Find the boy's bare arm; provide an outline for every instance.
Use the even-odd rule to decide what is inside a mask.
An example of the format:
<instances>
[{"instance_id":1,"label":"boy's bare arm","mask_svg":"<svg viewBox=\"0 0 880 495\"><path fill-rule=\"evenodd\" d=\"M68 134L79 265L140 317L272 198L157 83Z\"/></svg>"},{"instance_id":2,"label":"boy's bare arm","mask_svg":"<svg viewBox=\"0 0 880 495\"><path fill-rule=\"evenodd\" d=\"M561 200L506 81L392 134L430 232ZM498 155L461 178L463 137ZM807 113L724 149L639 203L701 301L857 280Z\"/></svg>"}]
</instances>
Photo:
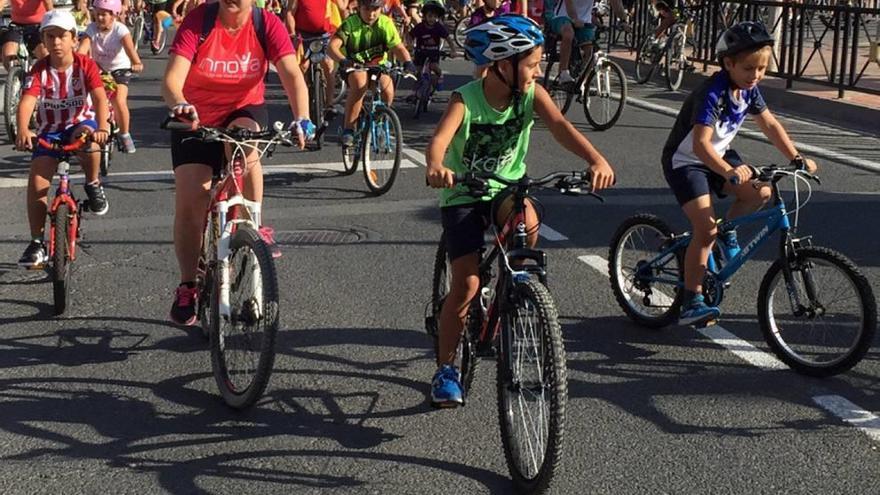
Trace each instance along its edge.
<instances>
[{"instance_id":1,"label":"boy's bare arm","mask_svg":"<svg viewBox=\"0 0 880 495\"><path fill-rule=\"evenodd\" d=\"M465 109L463 101L458 93L453 93L449 103L428 145L426 152L426 175L429 185L436 188L449 188L453 186L454 176L451 171L443 166L442 162L448 148L464 117Z\"/></svg>"},{"instance_id":2,"label":"boy's bare arm","mask_svg":"<svg viewBox=\"0 0 880 495\"><path fill-rule=\"evenodd\" d=\"M593 180L594 190L601 190L614 184L614 173L607 161L595 148L561 113L545 89L541 85L535 85L534 108L541 119L550 130L555 140L561 144L567 150L583 159L588 163L593 174Z\"/></svg>"},{"instance_id":3,"label":"boy's bare arm","mask_svg":"<svg viewBox=\"0 0 880 495\"><path fill-rule=\"evenodd\" d=\"M16 147L20 150L25 150L30 149L31 143L31 139L33 135L29 128L29 121L37 102L37 98L33 95L23 94L19 102L16 118L18 131L16 134Z\"/></svg>"},{"instance_id":4,"label":"boy's bare arm","mask_svg":"<svg viewBox=\"0 0 880 495\"><path fill-rule=\"evenodd\" d=\"M779 151L790 161L800 156L793 142L782 125L768 109L754 116L754 119L761 129L764 134ZM805 159L806 170L811 173L815 173L819 167L812 159Z\"/></svg>"}]
</instances>

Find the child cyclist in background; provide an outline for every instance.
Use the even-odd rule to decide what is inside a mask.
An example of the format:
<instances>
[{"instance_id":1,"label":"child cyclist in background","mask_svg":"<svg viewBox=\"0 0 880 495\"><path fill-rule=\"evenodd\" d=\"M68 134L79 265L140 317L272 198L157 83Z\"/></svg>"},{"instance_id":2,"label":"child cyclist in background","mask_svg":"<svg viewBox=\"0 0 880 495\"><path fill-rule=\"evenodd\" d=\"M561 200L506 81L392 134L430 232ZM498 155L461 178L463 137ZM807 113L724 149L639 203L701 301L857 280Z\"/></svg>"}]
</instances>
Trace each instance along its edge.
<instances>
[{"instance_id":1,"label":"child cyclist in background","mask_svg":"<svg viewBox=\"0 0 880 495\"><path fill-rule=\"evenodd\" d=\"M423 67L427 62L432 73L432 84L440 91L442 82L442 72L440 66L440 55L441 41L445 40L451 57L455 56L455 45L448 31L442 21L446 15L445 7L436 0L428 0L421 9L424 20L413 28L410 33L415 47L414 60L418 73L422 73ZM410 100L416 97L415 88Z\"/></svg>"},{"instance_id":2,"label":"child cyclist in background","mask_svg":"<svg viewBox=\"0 0 880 495\"><path fill-rule=\"evenodd\" d=\"M77 24L77 31L80 38L92 20L91 14L89 9L88 0L76 0L70 12L73 16Z\"/></svg>"},{"instance_id":3,"label":"child cyclist in background","mask_svg":"<svg viewBox=\"0 0 880 495\"><path fill-rule=\"evenodd\" d=\"M723 70L714 74L686 98L663 150L662 159L664 175L692 227L693 237L686 251L684 265L684 297L680 319L681 324L700 324L719 318L720 310L705 303L702 293L702 284L710 252L717 235L723 258L730 259L739 252L735 231L717 232L715 214L710 192L721 198L734 194L735 200L726 214L728 220L754 212L761 208L771 195L770 185L752 181L751 170L729 146L749 113L773 145L789 160L800 160L809 172L814 172L818 166L811 160L803 160L782 126L768 109L757 85L763 78L769 62L774 41L762 23L742 22L725 31L715 49Z\"/></svg>"},{"instance_id":4,"label":"child cyclist in background","mask_svg":"<svg viewBox=\"0 0 880 495\"><path fill-rule=\"evenodd\" d=\"M330 56L339 64L339 70L344 72L354 64L371 65L386 63L389 52L404 63L404 70L411 74L415 74L415 67L392 20L381 12L385 4L385 0L359 0L356 15L351 15L344 20L330 42L328 48ZM360 71L349 71L347 75L348 91L345 107L344 126L341 138L343 147L351 146L354 142L354 127L362 106L362 101L367 89L367 73ZM377 85L381 88L382 100L390 107L394 97L394 88L390 77L386 74L382 74Z\"/></svg>"},{"instance_id":5,"label":"child cyclist in background","mask_svg":"<svg viewBox=\"0 0 880 495\"><path fill-rule=\"evenodd\" d=\"M116 18L122 10L121 0L94 0L95 21L87 29L77 52L87 54L91 51L92 58L97 62L102 71L111 74L116 84L116 92L112 102L119 128L118 145L124 153L134 153L136 149L130 133L130 114L127 104L128 88L132 72L137 73L143 71L143 65L136 50L129 29Z\"/></svg>"},{"instance_id":6,"label":"child cyclist in background","mask_svg":"<svg viewBox=\"0 0 880 495\"><path fill-rule=\"evenodd\" d=\"M84 134L90 134L95 143L103 145L109 137L108 104L97 64L86 56L74 53L76 42L76 21L68 11L52 10L44 15L40 27L41 40L50 54L36 62L26 79L17 114L19 132L16 138L16 147L21 150L33 150L27 193L27 212L32 240L19 260L19 266L31 269L40 268L46 260L46 251L43 239L47 210L47 194L61 156L59 152L33 146L34 133L29 130L29 120L35 109L39 137L62 140L68 144ZM109 205L99 180L99 158L97 153L81 152L77 155L86 176L85 192L88 198L88 209L99 216L108 212Z\"/></svg>"},{"instance_id":7,"label":"child cyclist in background","mask_svg":"<svg viewBox=\"0 0 880 495\"><path fill-rule=\"evenodd\" d=\"M486 77L466 84L455 91L427 149L427 180L432 187L441 188L441 214L452 275L450 290L441 310L439 324L438 369L432 381L432 405L451 408L463 403L459 371L452 365L468 308L479 287L479 251L484 243L484 233L490 222L503 223L512 208L512 198L507 198L497 207L498 217L489 219L493 199L502 189L498 183L490 183L490 194L479 200L466 196L455 197L458 189L453 188L455 174L470 171L487 171L515 181L526 173L525 159L535 114L541 118L558 143L590 164L595 191L607 188L614 182L614 173L604 157L561 114L544 88L535 82L539 76L544 38L539 26L529 19L518 15L508 14L495 17L468 30L465 49L475 63L489 67ZM537 242L538 218L534 206L529 202L526 213L528 241L531 246Z\"/></svg>"}]
</instances>

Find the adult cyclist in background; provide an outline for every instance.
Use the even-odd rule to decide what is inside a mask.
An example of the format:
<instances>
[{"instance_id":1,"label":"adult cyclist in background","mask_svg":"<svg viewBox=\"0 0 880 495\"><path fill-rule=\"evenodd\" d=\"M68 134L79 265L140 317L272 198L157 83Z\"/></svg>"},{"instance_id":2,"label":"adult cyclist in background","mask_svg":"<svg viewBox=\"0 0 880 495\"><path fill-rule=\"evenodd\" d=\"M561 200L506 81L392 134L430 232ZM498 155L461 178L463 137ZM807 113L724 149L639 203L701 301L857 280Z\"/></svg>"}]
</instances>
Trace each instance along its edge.
<instances>
[{"instance_id":1,"label":"adult cyclist in background","mask_svg":"<svg viewBox=\"0 0 880 495\"><path fill-rule=\"evenodd\" d=\"M335 0L289 0L287 10L285 14L285 23L290 34L297 39L305 39L321 37L326 34L331 34L336 30L331 24L331 4ZM333 74L334 66L333 60L328 56L321 61L321 68L323 72L325 85L324 91L325 99L324 106L329 109L334 99L335 83ZM304 57L301 61L301 70L304 72L308 70L309 60Z\"/></svg>"},{"instance_id":2,"label":"adult cyclist in background","mask_svg":"<svg viewBox=\"0 0 880 495\"><path fill-rule=\"evenodd\" d=\"M373 65L387 62L389 52L403 62L405 71L413 75L416 70L409 53L404 45L393 21L381 12L385 4L385 0L359 0L356 14L351 15L345 19L336 32L329 45L329 53L339 64L340 70L344 70L354 64ZM367 89L368 79L366 73L361 71L350 71L346 77L349 89L345 105L344 129L341 138L343 147L351 146L354 141L354 126L362 107L362 101ZM394 87L390 77L383 73L379 80L382 98L386 105L391 106L394 98Z\"/></svg>"},{"instance_id":3,"label":"adult cyclist in background","mask_svg":"<svg viewBox=\"0 0 880 495\"><path fill-rule=\"evenodd\" d=\"M289 101L294 119L290 129L297 132L301 148L314 132L314 126L309 119L307 88L286 29L278 17L254 6L254 0L226 0L199 6L187 16L178 31L171 49L163 86L163 97L173 116L192 121L194 129L199 125L226 127L241 127L256 131L268 125L264 79L270 61L275 66ZM170 315L171 320L182 325L195 325L197 294L195 282L206 209L209 205L211 178L224 166L226 151L223 144L184 139L195 136L192 132L174 131L171 135L171 150L175 181L174 246L180 270L180 284L176 289ZM263 188L261 164L254 151L246 156L245 197L256 202L262 202ZM273 250L274 257L280 255L271 238L271 229L261 226L260 233ZM216 16L210 31L204 36L205 16ZM254 21L259 15L263 18L262 42Z\"/></svg>"},{"instance_id":4,"label":"adult cyclist in background","mask_svg":"<svg viewBox=\"0 0 880 495\"><path fill-rule=\"evenodd\" d=\"M40 34L40 23L45 13L54 8L53 0L0 0L0 10L4 9L8 3L10 8L12 25L5 33L2 38L2 55L4 67L8 70L12 61L16 58L20 43L25 42L28 52L33 54L36 59L40 59L48 55L48 50L43 46Z\"/></svg>"}]
</instances>

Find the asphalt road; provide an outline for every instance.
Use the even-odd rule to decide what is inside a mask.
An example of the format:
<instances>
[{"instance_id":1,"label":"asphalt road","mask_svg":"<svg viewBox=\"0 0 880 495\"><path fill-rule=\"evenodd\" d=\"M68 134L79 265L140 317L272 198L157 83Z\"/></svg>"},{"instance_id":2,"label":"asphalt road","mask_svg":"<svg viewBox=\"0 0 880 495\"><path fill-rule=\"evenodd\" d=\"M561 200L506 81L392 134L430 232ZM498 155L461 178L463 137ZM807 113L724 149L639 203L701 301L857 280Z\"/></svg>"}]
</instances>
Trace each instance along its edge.
<instances>
[{"instance_id":1,"label":"asphalt road","mask_svg":"<svg viewBox=\"0 0 880 495\"><path fill-rule=\"evenodd\" d=\"M4 493L373 493L377 494L508 493L510 488L498 433L493 366L482 365L467 407L434 412L426 402L434 366L430 342L423 331L423 308L430 295L431 261L440 230L436 193L425 186L419 157L440 113L439 108L416 122L400 102L410 158L389 195L369 197L361 174L344 177L334 170L341 154L332 141L321 152L278 151L266 182L265 218L278 232L285 255L278 261L282 325L275 368L265 397L248 412L233 412L222 404L214 383L204 340L165 321L178 275L171 242L173 195L167 135L157 128L165 111L157 98L164 59L147 58L148 70L131 85L136 155L116 157L107 189L112 207L106 217L86 217L81 255L76 266L73 309L63 318L51 317L51 288L42 272L19 271L14 265L27 240L24 201L28 157L4 147L0 157L0 201L11 208L0 220L0 481ZM880 487L880 355L875 349L852 371L831 379L804 379L769 358L756 321L756 289L774 254L768 247L739 273L724 302L722 326L732 337L680 327L650 332L631 323L614 302L606 275L600 272L615 226L635 212L654 212L682 230L687 226L662 178L658 156L674 119L632 104L615 127L603 133L591 132L577 106L568 115L606 155L619 174L618 186L606 195L606 203L542 192L548 229L542 245L550 257L550 283L563 326L569 373L569 402L564 466L554 493L877 493ZM812 234L814 243L838 248L860 265L876 289L880 287L880 242L872 230L880 213L880 174L821 159L823 183L801 214L801 232ZM533 175L584 166L561 150L542 125L534 129L528 161ZM743 136L735 146L752 163L767 163L781 159L768 143ZM302 244L296 234L310 229L345 232L344 243ZM268 88L272 118L289 119L277 82ZM464 62L448 62L447 88L465 82L470 71ZM828 396L850 401L834 409Z\"/></svg>"}]
</instances>

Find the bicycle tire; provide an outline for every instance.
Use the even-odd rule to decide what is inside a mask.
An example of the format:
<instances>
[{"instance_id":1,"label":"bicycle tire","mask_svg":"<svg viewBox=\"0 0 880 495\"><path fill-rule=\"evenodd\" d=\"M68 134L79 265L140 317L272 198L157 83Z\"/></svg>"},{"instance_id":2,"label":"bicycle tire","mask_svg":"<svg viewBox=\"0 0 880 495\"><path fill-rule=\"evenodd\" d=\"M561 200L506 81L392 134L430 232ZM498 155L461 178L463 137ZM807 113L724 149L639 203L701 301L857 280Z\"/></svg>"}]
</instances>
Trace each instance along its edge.
<instances>
[{"instance_id":1,"label":"bicycle tire","mask_svg":"<svg viewBox=\"0 0 880 495\"><path fill-rule=\"evenodd\" d=\"M556 106L564 116L570 105L571 96L563 89L551 79L550 73L555 62L551 59L547 64L542 84L547 91Z\"/></svg>"},{"instance_id":2,"label":"bicycle tire","mask_svg":"<svg viewBox=\"0 0 880 495\"><path fill-rule=\"evenodd\" d=\"M634 272L635 267L646 262L657 254L672 235L672 230L664 221L655 215L645 214L638 214L627 219L619 226L612 238L608 257L609 263L609 278L615 299L626 315L639 325L651 328L662 328L677 322L684 291L677 287L669 288L674 291L673 297L657 290L656 298L651 284L646 287L650 292L635 286L635 279L630 283L637 294L630 294L624 271ZM640 236L647 244L642 254L633 257L638 261L623 260L623 252L630 235L641 227L645 227L650 239L645 239L645 235ZM661 266L667 273L674 272L679 280L683 280L683 253L680 249ZM645 305L637 306L633 296L640 296L642 304L649 299ZM665 267L674 260L676 265L672 271ZM652 309L659 309L659 311L648 311Z\"/></svg>"},{"instance_id":3,"label":"bicycle tire","mask_svg":"<svg viewBox=\"0 0 880 495\"><path fill-rule=\"evenodd\" d=\"M463 391L463 398L466 402L468 393L473 383L478 360L476 353L475 337L479 336L479 331L474 332L474 328L482 323L478 297L471 305L457 349L455 364L461 374L461 383ZM439 355L439 320L442 306L449 289L451 281L450 263L447 257L445 242L445 234L443 234L435 254L433 277L431 309L434 323L433 328L426 328L433 342L433 348L435 357Z\"/></svg>"},{"instance_id":4,"label":"bicycle tire","mask_svg":"<svg viewBox=\"0 0 880 495\"><path fill-rule=\"evenodd\" d=\"M4 117L6 125L6 132L10 142L14 143L16 138L17 130L17 110L20 99L21 89L23 82L24 72L22 67L18 65L13 65L8 72L4 89Z\"/></svg>"},{"instance_id":5,"label":"bicycle tire","mask_svg":"<svg viewBox=\"0 0 880 495\"><path fill-rule=\"evenodd\" d=\"M614 126L622 114L626 104L627 92L626 78L622 68L613 61L607 60L599 68L593 67L587 77L583 89L584 93L582 99L584 114L591 126L598 131L604 131ZM592 84L594 79L598 79L599 71L608 72L609 86L612 81L617 81L619 90L616 106L612 114L606 111L611 108L608 102L613 102L614 98L613 88L609 90L608 94L602 94L596 89L596 96L592 96L593 89ZM604 114L609 118L601 122L596 113L590 110L591 104L597 100L605 110Z\"/></svg>"},{"instance_id":6,"label":"bicycle tire","mask_svg":"<svg viewBox=\"0 0 880 495\"><path fill-rule=\"evenodd\" d=\"M760 326L765 339L772 352L784 363L798 373L815 377L827 377L847 371L857 364L866 355L873 341L877 322L875 297L868 281L855 264L844 255L834 250L820 247L802 247L795 252L792 260L779 259L773 263L764 276L758 293L758 310ZM804 271L815 277L820 266L833 267L842 275L850 289L854 290L854 298L833 297L830 303L827 296L823 297L833 287L831 283L814 283L816 289L821 288L821 294L817 294L819 301L829 305L821 307L821 314L806 317L792 315L787 291L793 289L800 294L801 304L809 303L809 297L803 293ZM814 360L801 350L814 349L815 345L805 344L805 338L816 336L822 346L836 344L845 331L847 316L833 312L850 299L857 300L861 319L854 327L854 335L850 342L844 346L844 352L831 360ZM779 291L779 309L789 311L785 316L792 321L809 322L806 331L789 332L793 325L780 324L780 319L774 312L777 306L773 298ZM783 267L787 263L802 274L791 273L796 283L792 289L784 282ZM829 321L833 327L824 333L817 326L817 322Z\"/></svg>"},{"instance_id":7,"label":"bicycle tire","mask_svg":"<svg viewBox=\"0 0 880 495\"><path fill-rule=\"evenodd\" d=\"M684 33L677 31L668 44L666 55L665 77L668 88L672 91L676 91L680 87L683 80L685 67L684 46L685 38Z\"/></svg>"},{"instance_id":8,"label":"bicycle tire","mask_svg":"<svg viewBox=\"0 0 880 495\"><path fill-rule=\"evenodd\" d=\"M323 71L321 67L313 64L310 68L312 75L311 79L312 89L310 93L310 114L314 120L314 125L318 128L322 127L324 116L325 84ZM320 150L323 140L323 134L315 140L316 147Z\"/></svg>"},{"instance_id":9,"label":"bicycle tire","mask_svg":"<svg viewBox=\"0 0 880 495\"><path fill-rule=\"evenodd\" d=\"M142 40L144 28L144 18L142 14L139 14L134 16L132 28L132 39L134 44L135 50L138 50L140 44Z\"/></svg>"},{"instance_id":10,"label":"bicycle tire","mask_svg":"<svg viewBox=\"0 0 880 495\"><path fill-rule=\"evenodd\" d=\"M657 60L655 60L655 56L653 56L650 49L651 37L646 37L636 52L635 67L635 79L638 84L644 84L650 79L656 67Z\"/></svg>"},{"instance_id":11,"label":"bicycle tire","mask_svg":"<svg viewBox=\"0 0 880 495\"><path fill-rule=\"evenodd\" d=\"M454 32L454 36L453 38L456 44L461 48L465 48L466 36L463 32L470 26L468 26L470 19L468 16L463 16L455 23Z\"/></svg>"},{"instance_id":12,"label":"bicycle tire","mask_svg":"<svg viewBox=\"0 0 880 495\"><path fill-rule=\"evenodd\" d=\"M217 290L215 283L217 278L215 272L217 268L216 259L216 245L220 236L218 214L211 212L205 227L199 261L199 270L196 281L199 292L197 314L203 337L208 341L215 324L213 318L213 296Z\"/></svg>"},{"instance_id":13,"label":"bicycle tire","mask_svg":"<svg viewBox=\"0 0 880 495\"><path fill-rule=\"evenodd\" d=\"M52 275L54 306L54 312L56 316L61 315L69 308L71 300L70 296L72 264L69 249L71 211L67 204L61 203L57 209L52 224L54 235L54 250L52 254Z\"/></svg>"},{"instance_id":14,"label":"bicycle tire","mask_svg":"<svg viewBox=\"0 0 880 495\"><path fill-rule=\"evenodd\" d=\"M363 108L356 122L355 143L351 146L341 146L342 156L342 162L343 168L342 175L352 175L357 169L358 163L363 155L362 150L363 136L367 133L362 130L366 128L366 124L364 114ZM340 140L342 136L340 130Z\"/></svg>"},{"instance_id":15,"label":"bicycle tire","mask_svg":"<svg viewBox=\"0 0 880 495\"><path fill-rule=\"evenodd\" d=\"M362 158L365 181L369 190L375 195L382 195L388 192L393 185L399 171L401 158L402 132L399 118L394 110L386 106L380 106L375 109L371 126L363 133L362 148ZM390 170L386 172L389 160L386 155L391 154L390 161ZM371 152L375 146L377 152L376 157L372 157ZM383 158L381 167L374 158ZM384 127L386 122L389 128L386 136ZM387 143L385 139L392 139L392 143Z\"/></svg>"},{"instance_id":16,"label":"bicycle tire","mask_svg":"<svg viewBox=\"0 0 880 495\"><path fill-rule=\"evenodd\" d=\"M158 37L158 48L154 47L151 41L151 50L154 55L161 55L164 51L166 47L167 41L167 37L168 29L163 29Z\"/></svg>"},{"instance_id":17,"label":"bicycle tire","mask_svg":"<svg viewBox=\"0 0 880 495\"><path fill-rule=\"evenodd\" d=\"M511 303L502 314L501 350L496 361L498 410L502 444L508 469L517 493L544 493L550 490L550 486L562 463L567 395L567 374L563 342L555 305L547 288L532 276L524 281L514 283L511 288ZM525 428L532 432L539 431L539 437L546 433L546 438L527 449L536 457L540 452L541 460L534 459L526 466L517 444L525 440L516 431L528 418L534 418L537 414L524 414L521 420L514 418L517 411L525 409L527 402L540 404L546 423L539 425L540 431L535 427ZM532 351L535 363L530 368L537 377L537 383L529 388L525 382L529 377L523 374L524 349ZM534 316L541 329L526 329L524 323L512 322L514 315L518 317L530 308L534 308ZM532 401L523 400L523 394L528 394ZM511 356L514 362L508 363L506 356ZM522 339L516 337L522 333Z\"/></svg>"},{"instance_id":18,"label":"bicycle tire","mask_svg":"<svg viewBox=\"0 0 880 495\"><path fill-rule=\"evenodd\" d=\"M275 265L268 247L254 228L240 224L230 239L230 269L234 271L236 258L240 256L246 269L241 270L242 274L230 273L230 308L234 318L238 317L238 325L223 321L219 313L219 290L214 290L213 305L214 327L210 335L213 373L224 402L232 408L243 409L253 405L262 395L268 384L275 358L275 340L279 324L278 311L279 297ZM257 354L255 364L245 371L251 378L241 386L236 381L242 373L237 370L230 370L230 365L237 364L232 352L236 345L243 345L253 354ZM249 270L251 274L260 273L254 291L261 292L262 302L253 294L240 293L237 289ZM234 335L230 334L241 324L248 325L247 319L255 319L259 325L259 333L246 335L247 331ZM215 289L221 281L216 277Z\"/></svg>"},{"instance_id":19,"label":"bicycle tire","mask_svg":"<svg viewBox=\"0 0 880 495\"><path fill-rule=\"evenodd\" d=\"M108 175L111 163L113 142L115 138L112 131L108 142L101 146L99 155L100 175L104 177Z\"/></svg>"}]
</instances>

